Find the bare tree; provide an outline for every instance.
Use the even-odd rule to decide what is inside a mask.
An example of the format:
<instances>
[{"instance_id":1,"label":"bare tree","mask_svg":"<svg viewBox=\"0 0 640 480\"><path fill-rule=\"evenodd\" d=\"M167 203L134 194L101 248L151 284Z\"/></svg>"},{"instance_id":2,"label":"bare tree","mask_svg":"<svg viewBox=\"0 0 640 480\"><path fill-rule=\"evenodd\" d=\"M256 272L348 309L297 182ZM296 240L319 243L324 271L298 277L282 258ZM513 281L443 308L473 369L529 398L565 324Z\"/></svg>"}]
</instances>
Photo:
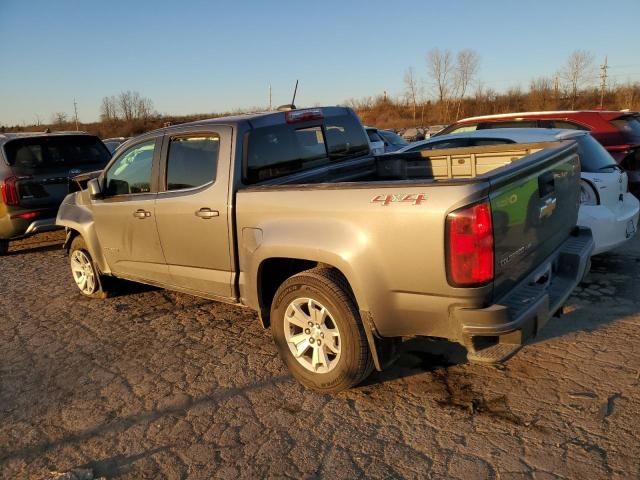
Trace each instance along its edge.
<instances>
[{"instance_id":1,"label":"bare tree","mask_svg":"<svg viewBox=\"0 0 640 480\"><path fill-rule=\"evenodd\" d=\"M429 76L434 82L438 100L441 106L444 110L442 120L447 121L449 112L449 100L452 88L454 64L451 52L448 50L432 49L427 54L427 71Z\"/></svg>"},{"instance_id":2,"label":"bare tree","mask_svg":"<svg viewBox=\"0 0 640 480\"><path fill-rule=\"evenodd\" d=\"M460 117L460 112L463 100L472 82L479 71L480 63L480 58L478 53L471 49L464 49L457 54L457 58L454 75L455 79L455 88L458 98L456 113L456 119Z\"/></svg>"},{"instance_id":3,"label":"bare tree","mask_svg":"<svg viewBox=\"0 0 640 480\"><path fill-rule=\"evenodd\" d=\"M118 107L123 119L128 122L135 118L135 108L136 98L137 92L128 91L124 92L124 91L119 94L118 99Z\"/></svg>"},{"instance_id":4,"label":"bare tree","mask_svg":"<svg viewBox=\"0 0 640 480\"><path fill-rule=\"evenodd\" d=\"M583 87L589 76L593 74L593 66L594 58L591 53L583 50L576 50L570 54L562 71L562 76L565 82L566 88L570 101L570 108L574 110L579 91Z\"/></svg>"},{"instance_id":5,"label":"bare tree","mask_svg":"<svg viewBox=\"0 0 640 480\"><path fill-rule=\"evenodd\" d=\"M65 125L68 121L68 116L66 113L62 112L55 112L54 114L53 112L51 119L51 123L56 126L61 127Z\"/></svg>"},{"instance_id":6,"label":"bare tree","mask_svg":"<svg viewBox=\"0 0 640 480\"><path fill-rule=\"evenodd\" d=\"M117 98L111 96L109 102L111 104L113 100L117 105L117 111L125 121L129 122L135 120L145 120L149 118L153 115L153 102L148 98L141 96L139 92L135 91L122 91ZM103 104L103 111L104 109L104 102Z\"/></svg>"},{"instance_id":7,"label":"bare tree","mask_svg":"<svg viewBox=\"0 0 640 480\"><path fill-rule=\"evenodd\" d=\"M102 121L106 122L110 122L114 121L118 119L118 99L114 96L105 97L102 100L100 113L100 117Z\"/></svg>"},{"instance_id":8,"label":"bare tree","mask_svg":"<svg viewBox=\"0 0 640 480\"><path fill-rule=\"evenodd\" d=\"M415 124L416 118L417 104L419 92L418 80L416 78L414 69L411 66L405 73L404 77L405 89L405 94L408 101L412 106L413 116L413 120Z\"/></svg>"},{"instance_id":9,"label":"bare tree","mask_svg":"<svg viewBox=\"0 0 640 480\"><path fill-rule=\"evenodd\" d=\"M545 110L557 108L555 100L553 81L551 78L546 77L532 78L526 102L528 110Z\"/></svg>"},{"instance_id":10,"label":"bare tree","mask_svg":"<svg viewBox=\"0 0 640 480\"><path fill-rule=\"evenodd\" d=\"M146 120L150 118L153 114L153 103L149 98L138 96L136 99L135 110L135 114L136 118Z\"/></svg>"}]
</instances>

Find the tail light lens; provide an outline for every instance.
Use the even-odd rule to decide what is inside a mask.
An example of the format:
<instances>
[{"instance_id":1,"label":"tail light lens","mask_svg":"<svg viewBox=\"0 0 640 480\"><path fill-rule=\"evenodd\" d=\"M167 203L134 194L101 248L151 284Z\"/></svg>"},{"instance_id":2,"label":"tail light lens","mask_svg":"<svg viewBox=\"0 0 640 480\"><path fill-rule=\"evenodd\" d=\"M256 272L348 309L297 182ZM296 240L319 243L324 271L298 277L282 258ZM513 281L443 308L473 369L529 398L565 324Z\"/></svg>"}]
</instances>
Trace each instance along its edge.
<instances>
[{"instance_id":1,"label":"tail light lens","mask_svg":"<svg viewBox=\"0 0 640 480\"><path fill-rule=\"evenodd\" d=\"M455 286L461 286L465 287L482 285L494 279L494 241L491 209L488 201L454 211L447 216L446 225L448 253L447 264L447 271L449 283Z\"/></svg>"},{"instance_id":2,"label":"tail light lens","mask_svg":"<svg viewBox=\"0 0 640 480\"><path fill-rule=\"evenodd\" d=\"M0 190L2 195L2 199L4 204L10 206L15 206L19 205L19 200L16 182L17 182L17 177L9 177L0 183Z\"/></svg>"},{"instance_id":3,"label":"tail light lens","mask_svg":"<svg viewBox=\"0 0 640 480\"><path fill-rule=\"evenodd\" d=\"M41 212L28 212L20 214L14 215L13 216L12 214L11 219L31 219L36 218L40 216Z\"/></svg>"}]
</instances>

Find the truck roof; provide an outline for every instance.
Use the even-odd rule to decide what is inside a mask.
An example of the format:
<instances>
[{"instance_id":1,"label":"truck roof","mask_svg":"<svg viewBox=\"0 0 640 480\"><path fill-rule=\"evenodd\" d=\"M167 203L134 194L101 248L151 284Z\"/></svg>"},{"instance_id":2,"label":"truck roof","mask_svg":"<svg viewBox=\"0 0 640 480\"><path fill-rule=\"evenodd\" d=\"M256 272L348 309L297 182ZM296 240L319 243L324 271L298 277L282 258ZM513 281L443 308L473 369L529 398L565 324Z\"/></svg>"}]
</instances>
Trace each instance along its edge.
<instances>
[{"instance_id":1,"label":"truck roof","mask_svg":"<svg viewBox=\"0 0 640 480\"><path fill-rule=\"evenodd\" d=\"M123 146L130 144L135 138L136 143L148 136L155 136L159 134L174 133L182 133L190 127L197 127L211 125L221 125L234 126L247 125L251 128L256 128L286 123L285 115L288 111L267 111L265 112L257 112L198 120L191 122L177 124L146 132L123 143ZM346 107L329 106L327 107L313 107L296 109L297 111L312 110L321 110L325 116L329 116L347 113L350 109Z\"/></svg>"}]
</instances>

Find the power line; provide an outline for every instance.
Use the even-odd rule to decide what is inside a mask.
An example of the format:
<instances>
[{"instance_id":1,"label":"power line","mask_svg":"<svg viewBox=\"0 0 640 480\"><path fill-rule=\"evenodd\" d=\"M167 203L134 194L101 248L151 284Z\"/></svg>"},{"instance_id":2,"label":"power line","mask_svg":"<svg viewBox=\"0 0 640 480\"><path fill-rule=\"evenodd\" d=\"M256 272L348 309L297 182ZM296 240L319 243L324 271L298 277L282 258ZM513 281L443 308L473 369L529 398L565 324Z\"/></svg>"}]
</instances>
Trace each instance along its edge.
<instances>
[{"instance_id":1,"label":"power line","mask_svg":"<svg viewBox=\"0 0 640 480\"><path fill-rule=\"evenodd\" d=\"M76 131L79 131L78 124L78 118L77 103L75 97L73 102L74 106L74 110L75 120Z\"/></svg>"},{"instance_id":2,"label":"power line","mask_svg":"<svg viewBox=\"0 0 640 480\"><path fill-rule=\"evenodd\" d=\"M607 77L607 73L608 65L607 60L608 60L607 56L605 56L605 60L603 66L602 64L600 68L601 70L600 80L601 78L600 91L600 108L604 107L603 106L604 95L606 87Z\"/></svg>"}]
</instances>

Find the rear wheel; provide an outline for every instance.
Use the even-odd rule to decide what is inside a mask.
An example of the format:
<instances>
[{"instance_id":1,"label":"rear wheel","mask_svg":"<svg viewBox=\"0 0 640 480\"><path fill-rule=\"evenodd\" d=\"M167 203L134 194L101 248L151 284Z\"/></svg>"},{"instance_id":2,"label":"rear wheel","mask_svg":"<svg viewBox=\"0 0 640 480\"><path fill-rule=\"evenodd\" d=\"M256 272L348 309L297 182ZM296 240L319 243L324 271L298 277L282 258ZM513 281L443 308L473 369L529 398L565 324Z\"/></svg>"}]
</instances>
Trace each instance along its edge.
<instances>
[{"instance_id":1,"label":"rear wheel","mask_svg":"<svg viewBox=\"0 0 640 480\"><path fill-rule=\"evenodd\" d=\"M9 241L7 240L0 239L0 256L6 255L8 253Z\"/></svg>"},{"instance_id":2,"label":"rear wheel","mask_svg":"<svg viewBox=\"0 0 640 480\"><path fill-rule=\"evenodd\" d=\"M81 293L85 296L93 298L107 298L108 292L104 287L104 277L100 275L98 270L94 262L82 237L78 236L73 241L70 250L70 263L72 275L75 282Z\"/></svg>"},{"instance_id":3,"label":"rear wheel","mask_svg":"<svg viewBox=\"0 0 640 480\"><path fill-rule=\"evenodd\" d=\"M366 336L355 301L342 277L333 270L319 268L300 273L286 280L276 292L271 311L271 326L275 342L281 357L295 378L308 388L327 393L336 393L358 384L373 371L373 362Z\"/></svg>"}]
</instances>

